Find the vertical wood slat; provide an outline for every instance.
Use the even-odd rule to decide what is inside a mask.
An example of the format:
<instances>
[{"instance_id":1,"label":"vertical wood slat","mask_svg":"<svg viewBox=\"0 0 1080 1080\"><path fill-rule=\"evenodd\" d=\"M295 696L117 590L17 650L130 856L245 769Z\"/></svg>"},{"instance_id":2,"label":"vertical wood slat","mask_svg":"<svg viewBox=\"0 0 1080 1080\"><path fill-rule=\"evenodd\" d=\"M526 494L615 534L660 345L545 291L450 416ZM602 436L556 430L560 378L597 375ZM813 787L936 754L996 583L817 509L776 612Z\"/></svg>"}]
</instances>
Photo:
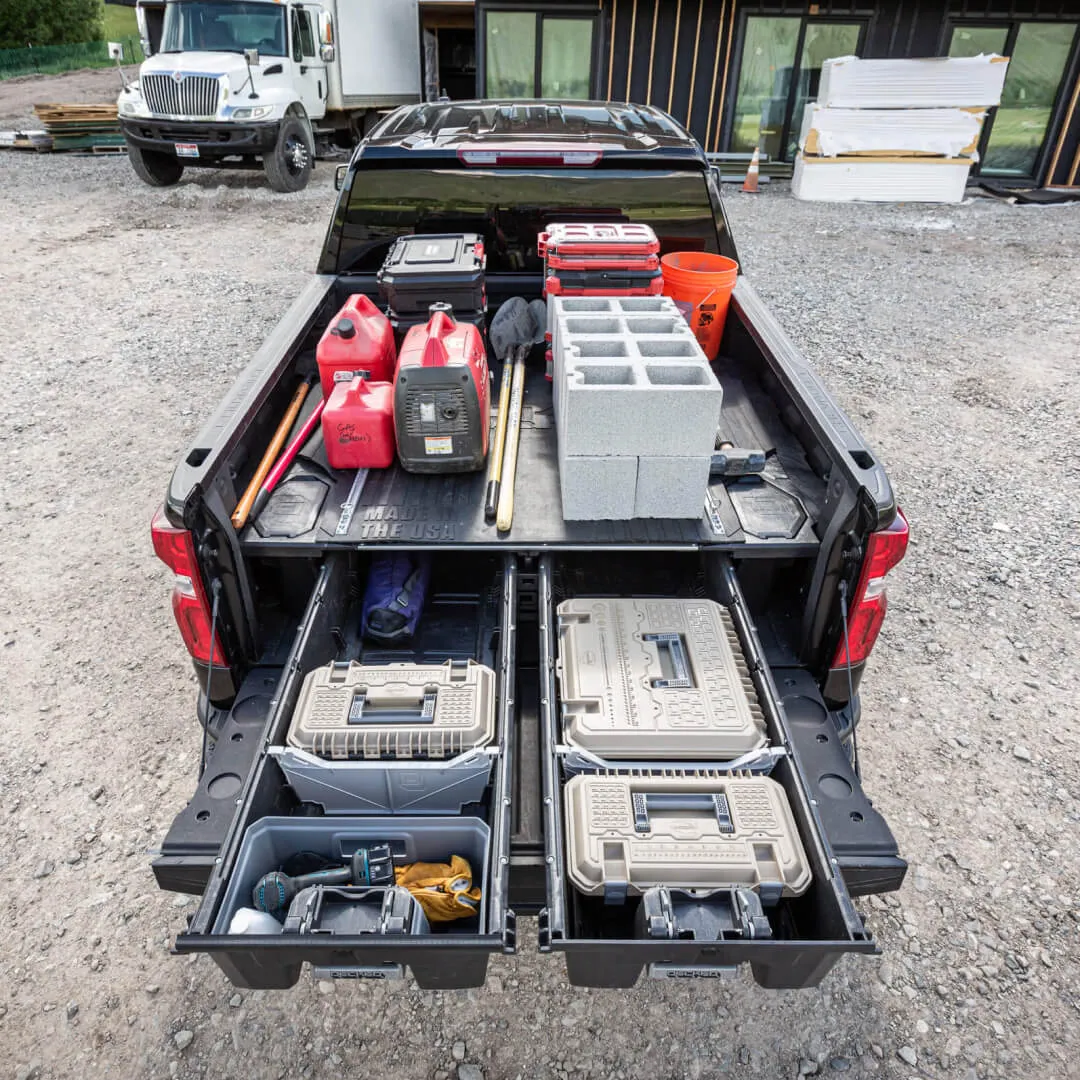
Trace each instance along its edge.
<instances>
[{"instance_id":1,"label":"vertical wood slat","mask_svg":"<svg viewBox=\"0 0 1080 1080\"><path fill-rule=\"evenodd\" d=\"M650 45L648 79L645 100L645 104L652 105L652 90L654 67L655 48L656 32L661 0L654 0L654 9Z\"/></svg>"},{"instance_id":2,"label":"vertical wood slat","mask_svg":"<svg viewBox=\"0 0 1080 1080\"><path fill-rule=\"evenodd\" d=\"M607 100L611 101L612 97L614 52L618 10L618 0L613 0L612 15L610 31L610 37L608 65Z\"/></svg>"},{"instance_id":3,"label":"vertical wood slat","mask_svg":"<svg viewBox=\"0 0 1080 1080\"><path fill-rule=\"evenodd\" d=\"M1080 91L1080 77L1078 77L1073 92L1068 110L1061 126L1057 142L1046 176L1046 183L1053 184L1054 176L1064 144L1067 139ZM1074 164L1073 172L1075 176L1076 168Z\"/></svg>"},{"instance_id":4,"label":"vertical wood slat","mask_svg":"<svg viewBox=\"0 0 1080 1080\"><path fill-rule=\"evenodd\" d=\"M628 102L631 100L630 92L632 79L634 50L638 0L633 0L632 14L631 18L629 44L629 55L624 100Z\"/></svg>"},{"instance_id":5,"label":"vertical wood slat","mask_svg":"<svg viewBox=\"0 0 1080 1080\"><path fill-rule=\"evenodd\" d=\"M697 20L694 42L694 49L690 81L686 121L685 127L690 130L693 109L699 48L701 36L701 28L703 11L705 0L699 0Z\"/></svg>"},{"instance_id":6,"label":"vertical wood slat","mask_svg":"<svg viewBox=\"0 0 1080 1080\"><path fill-rule=\"evenodd\" d=\"M712 94L716 93L716 84L721 50L720 46L722 37L724 17L727 4L727 0L722 0L716 42L716 49L711 86ZM713 111L710 103L705 139L702 145L707 149L710 143L713 119ZM732 0L733 9L735 0Z\"/></svg>"},{"instance_id":7,"label":"vertical wood slat","mask_svg":"<svg viewBox=\"0 0 1080 1080\"><path fill-rule=\"evenodd\" d=\"M718 150L722 130L724 105L726 96L726 88L730 73L730 58L734 32L735 10L735 4L733 0L730 12L725 53L725 59L723 72L721 80L719 105L717 115L717 127L715 139L713 146L713 153Z\"/></svg>"},{"instance_id":8,"label":"vertical wood slat","mask_svg":"<svg viewBox=\"0 0 1080 1080\"><path fill-rule=\"evenodd\" d=\"M669 114L671 113L675 84L675 78L677 63L681 17L682 0L677 0L676 14L672 49L671 66L671 71L669 83L669 92L666 110Z\"/></svg>"}]
</instances>

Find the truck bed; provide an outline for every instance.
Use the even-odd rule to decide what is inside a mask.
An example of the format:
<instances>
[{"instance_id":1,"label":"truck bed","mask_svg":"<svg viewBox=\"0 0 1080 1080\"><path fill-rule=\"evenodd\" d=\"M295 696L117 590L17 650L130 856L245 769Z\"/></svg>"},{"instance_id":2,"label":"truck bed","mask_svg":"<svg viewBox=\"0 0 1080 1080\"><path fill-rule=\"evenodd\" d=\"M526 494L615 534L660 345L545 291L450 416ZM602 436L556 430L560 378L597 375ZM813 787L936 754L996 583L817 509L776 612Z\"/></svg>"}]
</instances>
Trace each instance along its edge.
<instances>
[{"instance_id":1,"label":"truck bed","mask_svg":"<svg viewBox=\"0 0 1080 1080\"><path fill-rule=\"evenodd\" d=\"M820 513L825 484L811 470L804 451L771 409L769 400L735 358L720 356L716 366L724 391L722 429L735 444L774 450L763 478L728 484L718 480L711 485L702 516L695 520L662 520L566 522L558 512L560 492L550 384L535 367L528 374L519 455L513 528L504 535L484 520L483 505L486 478L483 472L441 476L416 475L395 466L370 472L355 513L344 533L336 530L347 497L355 474L331 471L321 448L279 487L256 522L246 527L240 539L244 551L254 554L311 554L360 544L433 547L461 545L526 550L553 547L662 547L735 546L762 555L812 556L818 548L812 525ZM310 412L319 397L316 389L304 412ZM495 364L495 382L498 386L502 366Z\"/></svg>"},{"instance_id":2,"label":"truck bed","mask_svg":"<svg viewBox=\"0 0 1080 1080\"><path fill-rule=\"evenodd\" d=\"M163 888L204 894L190 928L176 943L180 951L209 952L235 983L266 988L292 986L305 962L375 977L397 965L408 966L423 986L467 986L482 983L489 953L515 949L515 914L539 914L541 949L566 952L571 981L589 985L631 985L646 964L687 976L713 977L728 966L748 962L763 986L804 986L819 981L842 953L875 951L849 898L898 887L906 869L887 826L863 792L850 753L851 713L829 711L811 643L821 630L822 590L856 511L874 529L896 515L891 488L871 452L744 279L736 286L715 371L724 388L721 434L733 443L770 452L762 477L711 484L698 520L566 523L561 515L550 385L537 365L529 372L512 530L502 537L483 520L484 473L439 477L413 475L396 467L371 473L350 525L339 536L336 526L356 474L329 470L323 451L298 461L258 519L237 535L228 520L299 378L313 374L315 343L348 294L377 294L371 276L317 276L295 303L206 426L174 475L168 499L171 516L220 539L229 602L249 615L243 682L206 711L213 744L195 795L172 825L153 868ZM629 910L619 917L568 889L562 869L561 773L554 747L557 691L552 682L555 595L706 596L729 607L780 758L771 765L793 806L814 867L814 884L804 897L781 906L775 940L708 945L631 939ZM499 676L499 756L486 796L468 812L491 839L485 919L476 927L420 939L343 941L335 949L311 940L241 938L223 931L223 905L244 865L240 850L252 825L304 813L269 748L281 743L304 676L318 665L361 658L358 605L368 558L386 548L420 548L433 552L433 638L417 642L418 653L435 660L485 640ZM511 295L539 295L540 280L487 278L491 307ZM485 622L495 596L498 625ZM317 404L317 381L304 412Z\"/></svg>"},{"instance_id":3,"label":"truck bed","mask_svg":"<svg viewBox=\"0 0 1080 1080\"><path fill-rule=\"evenodd\" d=\"M355 545L480 546L516 551L549 548L663 546L678 548L717 547L750 556L814 557L818 551L825 500L825 477L839 466L854 486L886 498L882 517L892 509L888 483L865 444L797 354L748 284L741 280L736 287L722 349L713 368L724 389L721 430L732 443L772 451L761 479L712 483L699 520L607 522L564 522L560 513L556 447L550 385L535 364L528 373L513 529L503 536L483 520L483 472L438 478L407 473L397 465L370 473L349 529L340 535L335 530L354 475L331 471L321 448L310 459L302 458L257 521L247 526L239 538L244 553L309 556ZM173 480L169 498L179 510L195 483L221 493L225 510L234 505L291 390L294 378L314 371L314 344L346 295L355 291L377 296L373 279L319 278L297 304L293 341L269 341L201 435ZM489 291L528 294L530 282L489 280ZM299 423L318 401L318 387L310 394ZM493 358L496 386L501 367Z\"/></svg>"}]
</instances>

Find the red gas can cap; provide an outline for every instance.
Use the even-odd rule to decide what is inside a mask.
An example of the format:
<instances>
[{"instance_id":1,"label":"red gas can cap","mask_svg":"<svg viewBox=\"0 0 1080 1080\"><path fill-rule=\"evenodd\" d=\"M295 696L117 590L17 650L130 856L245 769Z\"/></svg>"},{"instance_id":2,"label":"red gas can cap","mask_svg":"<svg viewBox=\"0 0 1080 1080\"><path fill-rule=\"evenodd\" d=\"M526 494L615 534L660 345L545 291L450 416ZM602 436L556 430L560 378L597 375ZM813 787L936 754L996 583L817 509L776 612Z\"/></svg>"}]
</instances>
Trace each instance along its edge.
<instances>
[{"instance_id":1,"label":"red gas can cap","mask_svg":"<svg viewBox=\"0 0 1080 1080\"><path fill-rule=\"evenodd\" d=\"M332 333L344 339L350 339L356 336L356 328L351 319L343 318L337 324L332 331Z\"/></svg>"}]
</instances>

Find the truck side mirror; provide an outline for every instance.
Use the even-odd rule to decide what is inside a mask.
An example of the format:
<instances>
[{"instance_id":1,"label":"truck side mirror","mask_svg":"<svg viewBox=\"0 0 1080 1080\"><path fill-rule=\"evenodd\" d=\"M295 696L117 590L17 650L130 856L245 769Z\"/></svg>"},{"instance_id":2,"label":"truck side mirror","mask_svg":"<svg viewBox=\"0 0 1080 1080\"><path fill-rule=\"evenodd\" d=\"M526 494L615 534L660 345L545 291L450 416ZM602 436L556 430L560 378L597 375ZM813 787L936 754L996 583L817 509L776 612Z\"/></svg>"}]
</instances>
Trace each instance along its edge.
<instances>
[{"instance_id":1,"label":"truck side mirror","mask_svg":"<svg viewBox=\"0 0 1080 1080\"><path fill-rule=\"evenodd\" d=\"M245 49L244 52L245 61L250 66L258 66L260 59L258 49Z\"/></svg>"},{"instance_id":2,"label":"truck side mirror","mask_svg":"<svg viewBox=\"0 0 1080 1080\"><path fill-rule=\"evenodd\" d=\"M335 190L341 191L348 173L349 166L343 164L337 166L335 170Z\"/></svg>"},{"instance_id":3,"label":"truck side mirror","mask_svg":"<svg viewBox=\"0 0 1080 1080\"><path fill-rule=\"evenodd\" d=\"M323 62L328 64L333 62L335 58L335 47L331 44L322 44L320 47L320 56Z\"/></svg>"}]
</instances>

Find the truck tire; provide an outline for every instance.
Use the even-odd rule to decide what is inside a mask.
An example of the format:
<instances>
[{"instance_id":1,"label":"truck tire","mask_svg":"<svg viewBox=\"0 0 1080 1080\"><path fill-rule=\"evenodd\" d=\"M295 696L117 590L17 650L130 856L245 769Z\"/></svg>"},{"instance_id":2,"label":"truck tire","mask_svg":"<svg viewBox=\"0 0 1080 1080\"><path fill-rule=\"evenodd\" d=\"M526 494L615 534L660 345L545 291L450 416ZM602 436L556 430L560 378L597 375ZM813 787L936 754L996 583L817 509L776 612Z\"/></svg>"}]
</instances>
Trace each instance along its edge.
<instances>
[{"instance_id":1,"label":"truck tire","mask_svg":"<svg viewBox=\"0 0 1080 1080\"><path fill-rule=\"evenodd\" d=\"M165 153L143 150L128 142L127 148L128 156L134 171L144 183L154 187L164 187L176 184L183 175L184 167L177 159Z\"/></svg>"},{"instance_id":2,"label":"truck tire","mask_svg":"<svg viewBox=\"0 0 1080 1080\"><path fill-rule=\"evenodd\" d=\"M270 186L274 191L287 193L300 191L307 185L312 171L314 155L310 132L306 124L296 117L286 117L281 125L276 146L272 152L266 154L263 159L264 170Z\"/></svg>"}]
</instances>

